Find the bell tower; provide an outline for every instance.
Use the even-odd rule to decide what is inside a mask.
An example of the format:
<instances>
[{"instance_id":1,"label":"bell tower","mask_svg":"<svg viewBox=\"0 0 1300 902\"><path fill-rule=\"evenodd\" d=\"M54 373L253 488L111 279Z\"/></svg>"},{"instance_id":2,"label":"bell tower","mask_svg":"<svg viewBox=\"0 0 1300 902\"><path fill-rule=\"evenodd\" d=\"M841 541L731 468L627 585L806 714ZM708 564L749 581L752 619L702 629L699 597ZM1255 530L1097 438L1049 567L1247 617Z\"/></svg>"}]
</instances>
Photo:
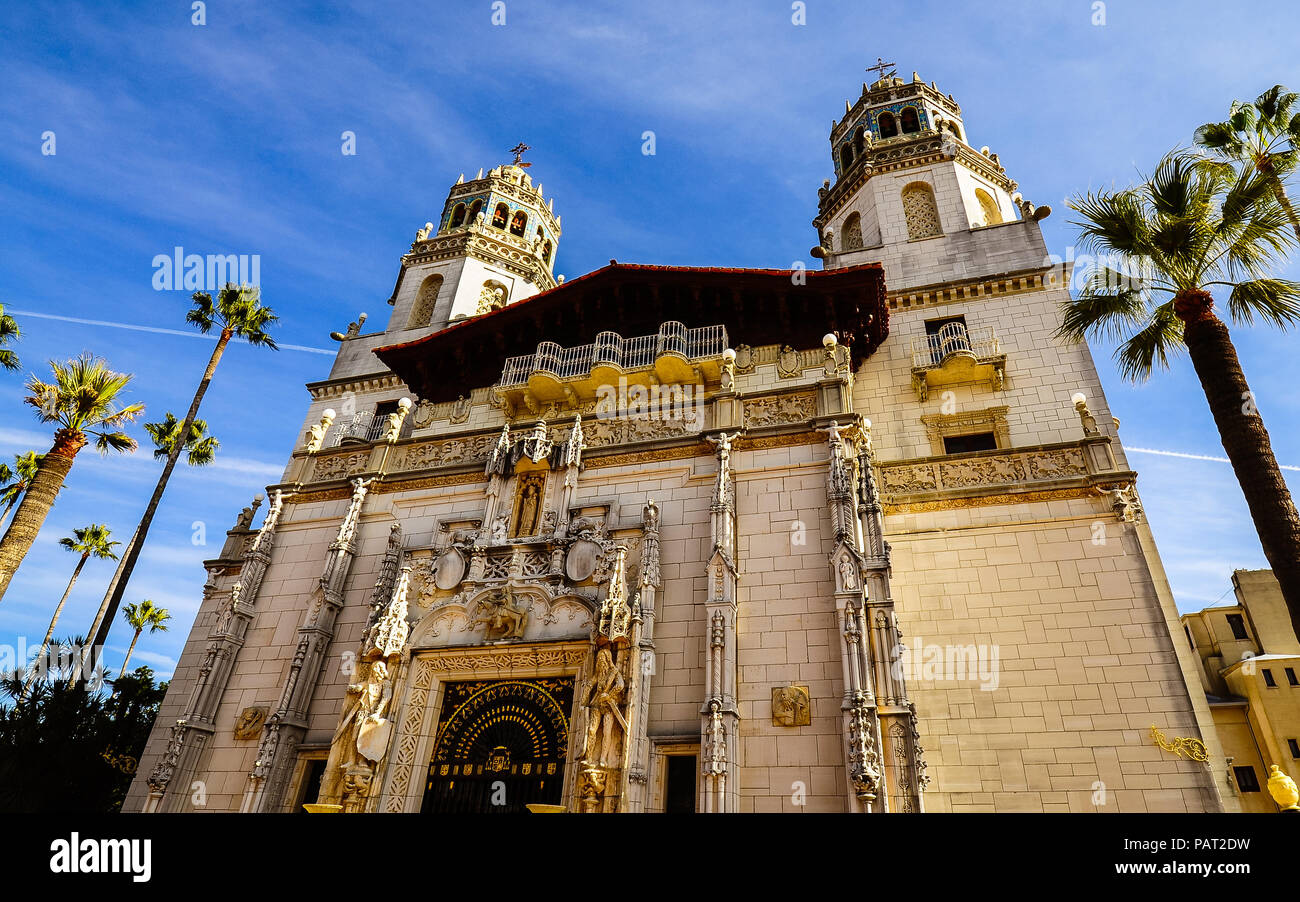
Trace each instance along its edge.
<instances>
[{"instance_id":1,"label":"bell tower","mask_svg":"<svg viewBox=\"0 0 1300 902\"><path fill-rule=\"evenodd\" d=\"M867 70L880 76L871 85L864 83L857 102L846 101L844 118L832 124L830 139L835 180L827 180L819 191L819 212L813 223L820 237L812 256L823 259L826 270L876 261L884 264L891 290L977 276L1041 263L1047 252L1036 222L1051 211L1025 202L997 156L986 147L976 150L970 144L959 103L914 72L910 83L897 76L892 65L881 60ZM1012 222L1029 227L1005 229Z\"/></svg>"},{"instance_id":2,"label":"bell tower","mask_svg":"<svg viewBox=\"0 0 1300 902\"><path fill-rule=\"evenodd\" d=\"M511 149L515 159L467 181L462 175L451 188L437 222L429 222L417 232L409 252L403 256L401 270L389 303L393 307L386 333L411 333L400 340L414 339L469 318L487 313L556 286L554 263L561 231L560 218L553 213L553 200L544 200L541 184L534 185L521 155L530 148L522 143Z\"/></svg>"}]
</instances>

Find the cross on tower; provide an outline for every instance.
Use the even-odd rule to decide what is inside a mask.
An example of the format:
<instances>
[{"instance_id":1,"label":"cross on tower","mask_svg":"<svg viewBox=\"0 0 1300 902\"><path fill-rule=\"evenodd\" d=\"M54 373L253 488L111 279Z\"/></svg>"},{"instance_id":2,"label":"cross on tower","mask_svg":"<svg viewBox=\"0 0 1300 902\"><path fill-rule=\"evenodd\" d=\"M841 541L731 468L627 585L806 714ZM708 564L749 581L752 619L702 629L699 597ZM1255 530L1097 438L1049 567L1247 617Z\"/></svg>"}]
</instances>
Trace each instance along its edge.
<instances>
[{"instance_id":1,"label":"cross on tower","mask_svg":"<svg viewBox=\"0 0 1300 902\"><path fill-rule=\"evenodd\" d=\"M514 153L514 159L513 164L516 166L527 166L531 164L527 163L521 163L522 154L531 149L526 143L520 142L508 152Z\"/></svg>"},{"instance_id":2,"label":"cross on tower","mask_svg":"<svg viewBox=\"0 0 1300 902\"><path fill-rule=\"evenodd\" d=\"M885 62L882 57L878 57L877 65L871 67L867 67L866 72L878 72L878 79L895 76L894 66L897 64L890 62Z\"/></svg>"}]
</instances>

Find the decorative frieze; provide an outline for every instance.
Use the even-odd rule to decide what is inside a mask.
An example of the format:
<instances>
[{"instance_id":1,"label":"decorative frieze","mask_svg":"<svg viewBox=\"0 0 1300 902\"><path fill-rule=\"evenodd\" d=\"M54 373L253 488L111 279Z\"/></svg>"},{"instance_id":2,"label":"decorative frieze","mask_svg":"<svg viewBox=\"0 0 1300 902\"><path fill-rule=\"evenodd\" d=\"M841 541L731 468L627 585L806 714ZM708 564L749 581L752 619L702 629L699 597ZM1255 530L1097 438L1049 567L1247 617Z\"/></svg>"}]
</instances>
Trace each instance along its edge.
<instances>
[{"instance_id":1,"label":"decorative frieze","mask_svg":"<svg viewBox=\"0 0 1300 902\"><path fill-rule=\"evenodd\" d=\"M759 397L745 400L744 405L744 425L748 428L754 428L808 422L815 416L815 395L811 392L801 392Z\"/></svg>"},{"instance_id":2,"label":"decorative frieze","mask_svg":"<svg viewBox=\"0 0 1300 902\"><path fill-rule=\"evenodd\" d=\"M964 491L1038 485L1042 483L1074 482L1104 476L1113 478L1114 474L1104 474L1090 466L1091 458L1079 444L1017 450L996 454L985 452L961 457L880 465L878 470L885 502L891 505L918 500L907 497L953 491Z\"/></svg>"}]
</instances>

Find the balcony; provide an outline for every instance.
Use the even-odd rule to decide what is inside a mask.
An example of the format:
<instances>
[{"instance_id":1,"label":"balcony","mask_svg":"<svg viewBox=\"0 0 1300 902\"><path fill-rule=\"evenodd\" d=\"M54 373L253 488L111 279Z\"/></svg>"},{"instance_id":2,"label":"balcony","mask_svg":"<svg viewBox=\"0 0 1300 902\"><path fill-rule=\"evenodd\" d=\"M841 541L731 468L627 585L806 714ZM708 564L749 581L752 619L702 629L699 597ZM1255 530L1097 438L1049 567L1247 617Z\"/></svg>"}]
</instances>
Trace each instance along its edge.
<instances>
[{"instance_id":1,"label":"balcony","mask_svg":"<svg viewBox=\"0 0 1300 902\"><path fill-rule=\"evenodd\" d=\"M567 348L551 341L541 342L534 353L506 359L497 387L498 395L511 407L520 402L536 414L547 404L560 401L572 404L576 399L591 400L601 385L672 384L695 383L718 379L722 352L727 348L728 338L725 326L717 325L688 329L681 322L670 321L662 324L656 334L627 338L610 331L598 333L593 343Z\"/></svg>"},{"instance_id":2,"label":"balcony","mask_svg":"<svg viewBox=\"0 0 1300 902\"><path fill-rule=\"evenodd\" d=\"M350 444L361 444L377 442L382 438L387 425L387 411L378 416L373 410L339 417L332 429L325 444L326 447L337 447ZM413 432L413 423L409 415L403 423L399 438L408 438Z\"/></svg>"},{"instance_id":3,"label":"balcony","mask_svg":"<svg viewBox=\"0 0 1300 902\"><path fill-rule=\"evenodd\" d=\"M937 332L912 341L910 348L912 360L912 383L920 402L925 403L930 391L943 386L966 383L988 383L994 391L1002 391L1005 378L1006 355L1001 352L999 340L992 328L970 330L962 322L949 322L940 327Z\"/></svg>"}]
</instances>

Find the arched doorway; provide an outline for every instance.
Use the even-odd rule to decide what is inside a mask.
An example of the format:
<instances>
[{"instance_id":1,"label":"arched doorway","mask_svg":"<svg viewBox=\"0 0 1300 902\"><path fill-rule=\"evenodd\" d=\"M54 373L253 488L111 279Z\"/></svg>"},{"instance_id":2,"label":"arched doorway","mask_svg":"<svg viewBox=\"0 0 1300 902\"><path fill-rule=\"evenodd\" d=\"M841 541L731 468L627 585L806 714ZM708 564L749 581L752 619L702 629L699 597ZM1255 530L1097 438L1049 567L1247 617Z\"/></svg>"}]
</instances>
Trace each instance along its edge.
<instances>
[{"instance_id":1,"label":"arched doorway","mask_svg":"<svg viewBox=\"0 0 1300 902\"><path fill-rule=\"evenodd\" d=\"M437 734L428 773L422 811L426 813L519 813L530 803L561 804L569 731L569 712L573 702L574 681L573 677L545 677L528 680L501 680L446 683Z\"/></svg>"}]
</instances>

